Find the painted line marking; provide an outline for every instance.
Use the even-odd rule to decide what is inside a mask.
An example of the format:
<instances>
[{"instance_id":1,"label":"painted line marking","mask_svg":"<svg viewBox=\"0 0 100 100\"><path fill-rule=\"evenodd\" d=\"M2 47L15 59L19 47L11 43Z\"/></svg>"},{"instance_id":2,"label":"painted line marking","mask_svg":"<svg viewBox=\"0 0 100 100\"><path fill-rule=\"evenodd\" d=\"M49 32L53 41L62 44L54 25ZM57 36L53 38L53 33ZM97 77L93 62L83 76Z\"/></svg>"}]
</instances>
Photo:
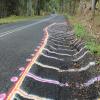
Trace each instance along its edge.
<instances>
[{"instance_id":1,"label":"painted line marking","mask_svg":"<svg viewBox=\"0 0 100 100\"><path fill-rule=\"evenodd\" d=\"M16 32L27 28L33 26L47 21L52 19L53 18L57 16L55 14L55 16L48 18L44 20L39 21L31 24L20 27L16 28L17 29L7 31L2 33L0 33L1 34L3 35L0 35L0 38L10 34Z\"/></svg>"},{"instance_id":2,"label":"painted line marking","mask_svg":"<svg viewBox=\"0 0 100 100\"><path fill-rule=\"evenodd\" d=\"M35 64L39 65L41 67L55 70L61 73L64 72L80 72L88 69L93 66L95 66L95 62L89 62L89 64L84 67L80 67L82 68L76 69L77 68L73 69L63 70L55 66L51 66L40 63L42 62L37 62L36 60Z\"/></svg>"},{"instance_id":3,"label":"painted line marking","mask_svg":"<svg viewBox=\"0 0 100 100\"><path fill-rule=\"evenodd\" d=\"M17 89L19 90L15 93L21 94L20 95L26 99L39 100L53 100L55 99L51 99L43 97L42 97L35 95L29 94L22 90L23 89ZM13 99L15 95L14 95L12 99Z\"/></svg>"},{"instance_id":4,"label":"painted line marking","mask_svg":"<svg viewBox=\"0 0 100 100\"><path fill-rule=\"evenodd\" d=\"M41 53L41 55L47 58L50 58L55 59L61 61L65 61L62 59L60 59L56 57L45 55L47 54Z\"/></svg>"},{"instance_id":5,"label":"painted line marking","mask_svg":"<svg viewBox=\"0 0 100 100\"><path fill-rule=\"evenodd\" d=\"M33 58L32 60L27 66L21 77L19 79L12 90L10 91L9 92L7 98L6 96L7 99L5 100L11 100L12 96L16 93L17 90L21 85L27 73L28 73L32 66L35 62L39 56L46 44L48 39L48 37L47 26L45 29L46 35L47 35L43 44L39 50Z\"/></svg>"},{"instance_id":6,"label":"painted line marking","mask_svg":"<svg viewBox=\"0 0 100 100\"><path fill-rule=\"evenodd\" d=\"M48 50L50 49L44 48L44 50L50 53L54 53L54 54L67 56L73 56L68 54L59 53L52 51Z\"/></svg>"}]
</instances>

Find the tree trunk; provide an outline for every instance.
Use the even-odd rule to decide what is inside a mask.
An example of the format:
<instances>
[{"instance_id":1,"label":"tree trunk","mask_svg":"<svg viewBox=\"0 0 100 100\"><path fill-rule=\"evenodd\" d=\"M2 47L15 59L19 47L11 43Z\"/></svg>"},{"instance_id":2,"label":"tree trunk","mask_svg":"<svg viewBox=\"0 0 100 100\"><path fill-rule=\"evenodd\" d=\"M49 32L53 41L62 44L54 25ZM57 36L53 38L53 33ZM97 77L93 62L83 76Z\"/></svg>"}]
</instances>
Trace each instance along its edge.
<instances>
[{"instance_id":1,"label":"tree trunk","mask_svg":"<svg viewBox=\"0 0 100 100\"><path fill-rule=\"evenodd\" d=\"M40 0L35 0L35 4L34 15L40 15Z\"/></svg>"},{"instance_id":2,"label":"tree trunk","mask_svg":"<svg viewBox=\"0 0 100 100\"><path fill-rule=\"evenodd\" d=\"M96 2L96 0L92 0L92 8L91 6L92 10L92 16L94 19L95 14Z\"/></svg>"},{"instance_id":3,"label":"tree trunk","mask_svg":"<svg viewBox=\"0 0 100 100\"><path fill-rule=\"evenodd\" d=\"M69 14L73 15L72 14L72 1L69 1Z\"/></svg>"},{"instance_id":4,"label":"tree trunk","mask_svg":"<svg viewBox=\"0 0 100 100\"><path fill-rule=\"evenodd\" d=\"M27 0L27 16L32 16L32 0Z\"/></svg>"},{"instance_id":5,"label":"tree trunk","mask_svg":"<svg viewBox=\"0 0 100 100\"><path fill-rule=\"evenodd\" d=\"M72 14L75 15L76 7L76 0L74 0L73 3L73 9Z\"/></svg>"}]
</instances>

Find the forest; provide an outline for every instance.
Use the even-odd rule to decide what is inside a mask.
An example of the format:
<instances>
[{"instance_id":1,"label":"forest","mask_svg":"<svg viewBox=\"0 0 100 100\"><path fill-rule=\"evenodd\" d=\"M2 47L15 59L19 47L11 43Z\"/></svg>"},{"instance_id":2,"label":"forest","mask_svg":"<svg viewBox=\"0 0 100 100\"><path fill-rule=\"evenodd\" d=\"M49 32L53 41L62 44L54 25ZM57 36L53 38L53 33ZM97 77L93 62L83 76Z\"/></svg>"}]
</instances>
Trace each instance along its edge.
<instances>
[{"instance_id":1,"label":"forest","mask_svg":"<svg viewBox=\"0 0 100 100\"><path fill-rule=\"evenodd\" d=\"M81 15L82 13L86 14L86 11L87 13L90 9L92 12L94 16L95 10L100 12L99 9L98 7L97 9L97 2L98 4L99 0L0 0L0 17L4 17L12 15L21 16L25 16L40 15L47 14L51 12L53 13L54 12L66 13L66 12L72 15L75 15L79 7L80 11Z\"/></svg>"},{"instance_id":2,"label":"forest","mask_svg":"<svg viewBox=\"0 0 100 100\"><path fill-rule=\"evenodd\" d=\"M75 29L80 28L80 23L85 27L88 32L88 33L92 34L93 38L95 38L95 41L96 39L99 45L100 42L100 0L0 0L0 24L8 23L12 22L16 22L17 21L16 19L23 19L28 17L32 17L32 18L36 16L46 16L52 14L62 14L66 17L67 15L67 19L69 17L70 22L74 25L75 23ZM91 51L95 52L95 48ZM98 52L100 53L100 51L98 48ZM82 32L84 31L82 30L81 30ZM95 47L98 47L98 44L97 46ZM77 31L76 33L78 33ZM91 49L91 46L90 47Z\"/></svg>"}]
</instances>

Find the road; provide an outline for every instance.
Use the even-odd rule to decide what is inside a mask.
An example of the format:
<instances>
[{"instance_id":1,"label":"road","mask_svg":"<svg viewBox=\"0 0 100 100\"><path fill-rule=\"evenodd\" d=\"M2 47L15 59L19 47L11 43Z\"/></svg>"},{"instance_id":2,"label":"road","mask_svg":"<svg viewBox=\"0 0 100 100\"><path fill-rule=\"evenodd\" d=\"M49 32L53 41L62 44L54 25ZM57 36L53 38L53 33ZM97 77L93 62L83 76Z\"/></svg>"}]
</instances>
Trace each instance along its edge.
<instances>
[{"instance_id":1,"label":"road","mask_svg":"<svg viewBox=\"0 0 100 100\"><path fill-rule=\"evenodd\" d=\"M34 53L35 48L38 46L43 36L43 28L50 24L54 22L57 22L64 21L64 17L63 16L59 16L53 15L55 16L49 16L44 19L40 20L29 20L29 21L13 23L9 24L1 25L0 28L0 93L5 93L11 88L14 83L10 81L13 76L18 76L20 72L19 68L22 67L26 66L27 62L26 61L27 57L28 59L32 53Z\"/></svg>"},{"instance_id":2,"label":"road","mask_svg":"<svg viewBox=\"0 0 100 100\"><path fill-rule=\"evenodd\" d=\"M67 22L66 24L63 16L56 15L52 15L45 18L41 20L32 20L24 22L13 23L0 26L0 59L0 67L1 65L0 74L0 100L94 100L98 98L99 94L99 88L100 74L97 69L96 63L92 55L86 48L84 41L77 39L76 38L74 32ZM41 45L40 47L40 43L42 43ZM37 49L38 47L38 51L36 51ZM44 30L45 32L42 31Z\"/></svg>"}]
</instances>

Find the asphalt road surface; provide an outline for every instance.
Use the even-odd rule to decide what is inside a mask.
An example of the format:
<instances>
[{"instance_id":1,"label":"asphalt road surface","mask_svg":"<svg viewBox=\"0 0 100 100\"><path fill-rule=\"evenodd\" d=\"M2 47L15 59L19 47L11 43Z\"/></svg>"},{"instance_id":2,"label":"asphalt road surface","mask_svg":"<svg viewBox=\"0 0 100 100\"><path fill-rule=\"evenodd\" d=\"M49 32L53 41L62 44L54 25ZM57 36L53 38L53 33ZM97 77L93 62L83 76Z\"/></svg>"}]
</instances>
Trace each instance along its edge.
<instances>
[{"instance_id":1,"label":"asphalt road surface","mask_svg":"<svg viewBox=\"0 0 100 100\"><path fill-rule=\"evenodd\" d=\"M48 33L48 37L47 41L43 42L46 44L42 49L34 63L30 67L29 65L29 70L26 71L28 72L25 72L23 77L17 83L17 84L10 93L7 100L11 99L12 100L95 100L99 97L99 93L98 92L100 88L98 84L100 80L100 74L97 70L97 66L95 64L95 60L94 60L92 55L86 48L84 41L77 39L76 38L72 29L69 25L70 24L62 23L54 23L56 24L51 24L47 29Z\"/></svg>"},{"instance_id":2,"label":"asphalt road surface","mask_svg":"<svg viewBox=\"0 0 100 100\"><path fill-rule=\"evenodd\" d=\"M63 23L67 20L62 16L56 15L50 15L52 16L48 16L43 19L39 20L31 20L27 21L8 24L2 25L0 27L0 100L94 100L98 98L99 96L99 90L100 72L98 72L95 60L93 58L92 54L86 48L84 41L77 39L76 38L74 32L68 23ZM29 59L34 52L35 54L35 49L40 45L41 39L43 43L41 47L37 53L33 59ZM49 33L45 33L45 37L44 41L42 40L44 36L43 31L46 26L48 26L45 31ZM27 60L30 62L25 71L25 67L27 64ZM35 60L36 56L38 58ZM20 77L18 81L16 80Z\"/></svg>"},{"instance_id":3,"label":"asphalt road surface","mask_svg":"<svg viewBox=\"0 0 100 100\"><path fill-rule=\"evenodd\" d=\"M30 56L34 51L34 50L39 44L43 36L43 28L52 23L57 22L63 22L65 21L63 16L59 16L53 15L51 16L49 16L41 20L31 20L23 22L12 23L10 24L0 25L0 93L5 93L12 87L14 83L12 81L11 83L11 78L15 76L18 76L20 72L19 68L25 66L26 64L26 59L30 57Z\"/></svg>"}]
</instances>

